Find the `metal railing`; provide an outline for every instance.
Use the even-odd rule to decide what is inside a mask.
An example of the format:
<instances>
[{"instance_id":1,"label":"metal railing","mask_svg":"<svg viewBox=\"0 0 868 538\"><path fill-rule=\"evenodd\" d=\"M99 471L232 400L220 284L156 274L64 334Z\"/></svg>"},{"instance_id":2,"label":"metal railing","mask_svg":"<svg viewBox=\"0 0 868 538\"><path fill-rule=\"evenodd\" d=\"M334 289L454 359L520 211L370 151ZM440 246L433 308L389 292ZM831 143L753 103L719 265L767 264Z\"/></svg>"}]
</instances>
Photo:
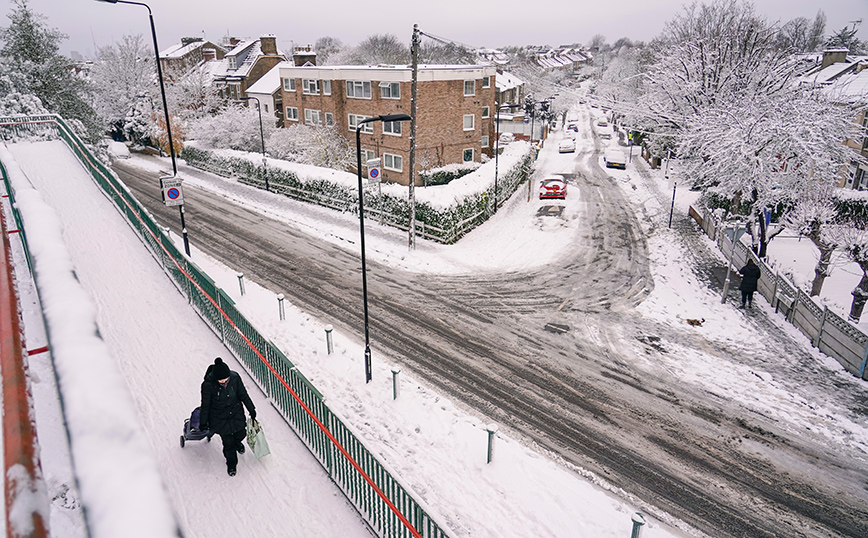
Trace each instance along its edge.
<instances>
[{"instance_id":1,"label":"metal railing","mask_svg":"<svg viewBox=\"0 0 868 538\"><path fill-rule=\"evenodd\" d=\"M277 347L260 333L236 308L229 296L207 275L178 250L167 234L120 180L102 162L98 161L59 116L0 118L0 131L9 128L20 134L30 125L44 131L47 124L67 144L103 191L115 204L178 289L200 316L238 359L358 511L374 532L384 538L447 538L447 531L434 520L424 506L362 442L353 432L325 403L321 394Z\"/></svg>"}]
</instances>

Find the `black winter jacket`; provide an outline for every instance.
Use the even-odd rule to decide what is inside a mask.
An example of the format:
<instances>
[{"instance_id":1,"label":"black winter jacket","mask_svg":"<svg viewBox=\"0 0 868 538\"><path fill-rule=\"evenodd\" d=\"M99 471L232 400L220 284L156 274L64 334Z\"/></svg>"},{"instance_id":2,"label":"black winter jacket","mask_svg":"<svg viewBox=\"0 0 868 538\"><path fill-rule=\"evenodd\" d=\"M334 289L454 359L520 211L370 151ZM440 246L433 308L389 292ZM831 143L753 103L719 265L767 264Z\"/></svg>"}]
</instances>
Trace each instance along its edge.
<instances>
[{"instance_id":1,"label":"black winter jacket","mask_svg":"<svg viewBox=\"0 0 868 538\"><path fill-rule=\"evenodd\" d=\"M757 265L752 263L744 266L739 272L742 276L741 284L739 290L746 292L757 292L758 282L761 276L761 271Z\"/></svg>"},{"instance_id":2,"label":"black winter jacket","mask_svg":"<svg viewBox=\"0 0 868 538\"><path fill-rule=\"evenodd\" d=\"M215 433L224 435L238 432L245 429L246 421L242 405L246 406L252 417L255 415L255 407L247 392L239 375L235 371L230 371L229 380L225 387L220 385L213 375L213 368L209 367L201 387L200 423L202 430L206 428Z\"/></svg>"}]
</instances>

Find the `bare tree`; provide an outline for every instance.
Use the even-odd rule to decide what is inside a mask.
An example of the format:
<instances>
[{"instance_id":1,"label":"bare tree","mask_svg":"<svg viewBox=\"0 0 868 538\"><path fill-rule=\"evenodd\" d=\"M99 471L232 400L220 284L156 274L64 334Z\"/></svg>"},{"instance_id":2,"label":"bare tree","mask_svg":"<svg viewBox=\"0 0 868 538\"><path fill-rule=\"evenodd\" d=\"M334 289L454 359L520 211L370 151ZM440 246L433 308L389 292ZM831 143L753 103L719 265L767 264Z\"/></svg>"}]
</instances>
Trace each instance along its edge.
<instances>
[{"instance_id":1,"label":"bare tree","mask_svg":"<svg viewBox=\"0 0 868 538\"><path fill-rule=\"evenodd\" d=\"M858 264L863 273L859 283L851 293L853 298L849 315L850 322L859 323L865 305L868 300L868 232L865 221L860 223L852 223L838 228L837 235L837 242L850 260Z\"/></svg>"}]
</instances>

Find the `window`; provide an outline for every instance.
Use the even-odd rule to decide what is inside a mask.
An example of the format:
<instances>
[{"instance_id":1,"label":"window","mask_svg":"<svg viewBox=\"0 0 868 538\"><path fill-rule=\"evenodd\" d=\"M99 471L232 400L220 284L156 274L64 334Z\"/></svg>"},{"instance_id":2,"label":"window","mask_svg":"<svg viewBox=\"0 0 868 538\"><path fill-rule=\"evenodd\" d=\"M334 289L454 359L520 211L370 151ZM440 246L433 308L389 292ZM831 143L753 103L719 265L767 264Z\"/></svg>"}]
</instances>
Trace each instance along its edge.
<instances>
[{"instance_id":1,"label":"window","mask_svg":"<svg viewBox=\"0 0 868 538\"><path fill-rule=\"evenodd\" d=\"M401 127L401 122L397 121L393 122L382 122L383 128L383 133L392 135L401 136L402 132Z\"/></svg>"},{"instance_id":2,"label":"window","mask_svg":"<svg viewBox=\"0 0 868 538\"><path fill-rule=\"evenodd\" d=\"M387 153L383 155L383 165L385 169L401 172L402 168L403 158L400 156Z\"/></svg>"},{"instance_id":3,"label":"window","mask_svg":"<svg viewBox=\"0 0 868 538\"><path fill-rule=\"evenodd\" d=\"M373 150L363 149L361 151L361 158L363 163L375 158L376 156Z\"/></svg>"},{"instance_id":4,"label":"window","mask_svg":"<svg viewBox=\"0 0 868 538\"><path fill-rule=\"evenodd\" d=\"M381 98L388 99L400 99L400 84L396 82L381 82L379 85L380 88Z\"/></svg>"},{"instance_id":5,"label":"window","mask_svg":"<svg viewBox=\"0 0 868 538\"><path fill-rule=\"evenodd\" d=\"M288 91L295 92L296 90L296 83L295 79L283 79L283 85L284 91Z\"/></svg>"},{"instance_id":6,"label":"window","mask_svg":"<svg viewBox=\"0 0 868 538\"><path fill-rule=\"evenodd\" d=\"M491 77L490 76L486 76L482 78L482 88L490 88L490 81Z\"/></svg>"},{"instance_id":7,"label":"window","mask_svg":"<svg viewBox=\"0 0 868 538\"><path fill-rule=\"evenodd\" d=\"M467 114L463 116L463 128L465 131L474 130L475 126L475 114Z\"/></svg>"},{"instance_id":8,"label":"window","mask_svg":"<svg viewBox=\"0 0 868 538\"><path fill-rule=\"evenodd\" d=\"M298 121L299 118L298 113L298 108L294 107L286 107L286 113L285 118L288 120L294 121Z\"/></svg>"},{"instance_id":9,"label":"window","mask_svg":"<svg viewBox=\"0 0 868 538\"><path fill-rule=\"evenodd\" d=\"M334 124L334 117L332 113L326 112L325 115L325 125L328 126L333 126Z\"/></svg>"},{"instance_id":10,"label":"window","mask_svg":"<svg viewBox=\"0 0 868 538\"><path fill-rule=\"evenodd\" d=\"M368 118L369 116L360 115L354 114L349 114L349 119L348 123L350 131L356 131L358 126L361 121ZM361 132L373 134L373 123L371 122L363 125Z\"/></svg>"},{"instance_id":11,"label":"window","mask_svg":"<svg viewBox=\"0 0 868 538\"><path fill-rule=\"evenodd\" d=\"M488 135L485 135L481 136L481 146L484 147L488 147L489 145L489 137Z\"/></svg>"},{"instance_id":12,"label":"window","mask_svg":"<svg viewBox=\"0 0 868 538\"><path fill-rule=\"evenodd\" d=\"M332 91L332 87L331 80L323 80L322 83L322 89L323 95L331 95Z\"/></svg>"},{"instance_id":13,"label":"window","mask_svg":"<svg viewBox=\"0 0 868 538\"><path fill-rule=\"evenodd\" d=\"M319 95L319 85L317 80L303 79L302 82L303 94L312 95Z\"/></svg>"},{"instance_id":14,"label":"window","mask_svg":"<svg viewBox=\"0 0 868 538\"><path fill-rule=\"evenodd\" d=\"M475 95L475 81L473 80L466 80L468 81L464 81L464 95L467 96L471 96Z\"/></svg>"},{"instance_id":15,"label":"window","mask_svg":"<svg viewBox=\"0 0 868 538\"><path fill-rule=\"evenodd\" d=\"M228 59L228 68L231 69L237 69L237 60L235 56L229 56Z\"/></svg>"},{"instance_id":16,"label":"window","mask_svg":"<svg viewBox=\"0 0 868 538\"><path fill-rule=\"evenodd\" d=\"M269 111L269 109L268 104L264 104L264 112L268 113Z\"/></svg>"},{"instance_id":17,"label":"window","mask_svg":"<svg viewBox=\"0 0 868 538\"><path fill-rule=\"evenodd\" d=\"M371 99L371 82L353 81L346 81L347 98Z\"/></svg>"},{"instance_id":18,"label":"window","mask_svg":"<svg viewBox=\"0 0 868 538\"><path fill-rule=\"evenodd\" d=\"M481 117L484 118L489 118L490 116L490 110L488 106L483 106L482 109Z\"/></svg>"},{"instance_id":19,"label":"window","mask_svg":"<svg viewBox=\"0 0 868 538\"><path fill-rule=\"evenodd\" d=\"M305 124L309 125L318 126L322 126L322 118L321 111L309 109L305 109L304 113L305 119Z\"/></svg>"},{"instance_id":20,"label":"window","mask_svg":"<svg viewBox=\"0 0 868 538\"><path fill-rule=\"evenodd\" d=\"M466 162L473 162L474 160L474 151L472 148L468 148L463 150L463 161Z\"/></svg>"}]
</instances>

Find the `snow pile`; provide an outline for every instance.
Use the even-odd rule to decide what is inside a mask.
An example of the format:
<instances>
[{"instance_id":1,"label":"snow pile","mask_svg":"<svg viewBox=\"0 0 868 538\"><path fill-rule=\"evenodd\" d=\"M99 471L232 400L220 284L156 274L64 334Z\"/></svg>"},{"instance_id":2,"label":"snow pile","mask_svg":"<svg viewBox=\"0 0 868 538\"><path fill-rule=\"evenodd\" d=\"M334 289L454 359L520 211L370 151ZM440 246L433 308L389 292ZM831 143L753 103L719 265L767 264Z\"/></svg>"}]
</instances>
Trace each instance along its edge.
<instances>
[{"instance_id":1,"label":"snow pile","mask_svg":"<svg viewBox=\"0 0 868 538\"><path fill-rule=\"evenodd\" d=\"M92 302L78 281L62 236L62 226L56 214L32 186L7 149L0 147L0 157L7 169L19 211L27 231L30 251L51 343L54 362L61 391L82 500L87 514L92 538L178 536L177 527L147 441L139 427L135 409L126 388L126 384L98 331Z\"/></svg>"}]
</instances>

